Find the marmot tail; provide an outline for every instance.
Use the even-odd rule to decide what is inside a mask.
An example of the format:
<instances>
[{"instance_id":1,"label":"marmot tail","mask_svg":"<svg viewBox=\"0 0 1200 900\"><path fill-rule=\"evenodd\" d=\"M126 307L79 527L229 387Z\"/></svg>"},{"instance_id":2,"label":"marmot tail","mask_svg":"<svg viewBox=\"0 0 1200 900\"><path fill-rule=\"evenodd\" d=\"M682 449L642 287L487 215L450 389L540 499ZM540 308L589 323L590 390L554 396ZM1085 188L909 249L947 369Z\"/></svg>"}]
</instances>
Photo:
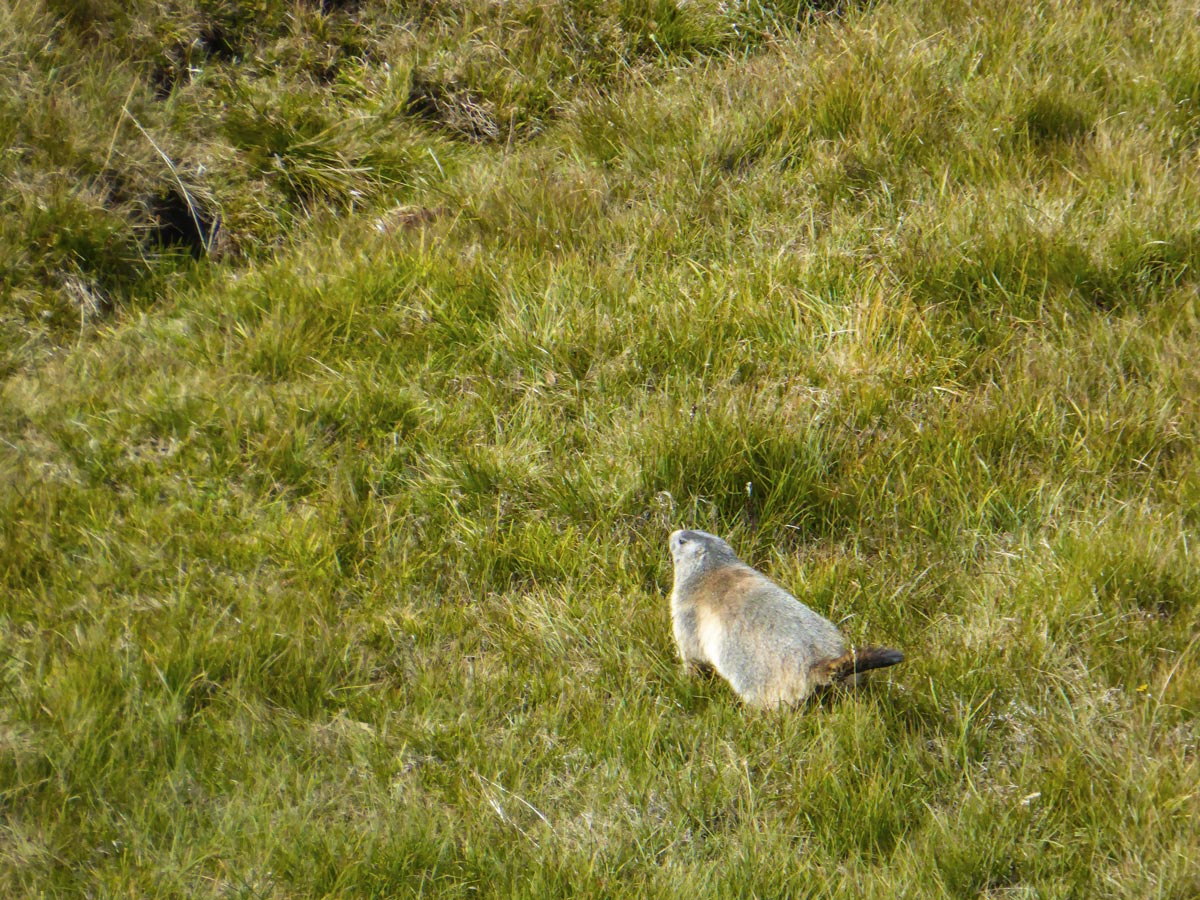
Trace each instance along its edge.
<instances>
[{"instance_id":1,"label":"marmot tail","mask_svg":"<svg viewBox=\"0 0 1200 900\"><path fill-rule=\"evenodd\" d=\"M813 667L812 673L814 681L819 684L835 684L846 680L856 675L873 669L891 666L903 662L904 656L899 650L881 647L865 647L867 648L853 649L838 657L820 662Z\"/></svg>"}]
</instances>

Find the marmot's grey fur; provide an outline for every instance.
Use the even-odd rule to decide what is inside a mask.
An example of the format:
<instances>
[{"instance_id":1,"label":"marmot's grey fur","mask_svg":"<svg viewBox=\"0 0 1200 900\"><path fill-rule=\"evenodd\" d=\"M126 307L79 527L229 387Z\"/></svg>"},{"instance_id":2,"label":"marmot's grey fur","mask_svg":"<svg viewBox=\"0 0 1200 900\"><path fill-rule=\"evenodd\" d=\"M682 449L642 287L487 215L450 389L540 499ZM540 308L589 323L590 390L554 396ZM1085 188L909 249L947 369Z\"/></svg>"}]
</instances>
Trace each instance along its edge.
<instances>
[{"instance_id":1,"label":"marmot's grey fur","mask_svg":"<svg viewBox=\"0 0 1200 900\"><path fill-rule=\"evenodd\" d=\"M758 708L797 704L820 686L854 682L857 673L902 662L903 656L899 651L875 646L849 650L838 628L759 572L741 561L726 541L703 531L681 530L670 535L670 547L674 564L674 583L671 599L674 636L686 668L711 667L731 684L743 701Z\"/></svg>"}]
</instances>

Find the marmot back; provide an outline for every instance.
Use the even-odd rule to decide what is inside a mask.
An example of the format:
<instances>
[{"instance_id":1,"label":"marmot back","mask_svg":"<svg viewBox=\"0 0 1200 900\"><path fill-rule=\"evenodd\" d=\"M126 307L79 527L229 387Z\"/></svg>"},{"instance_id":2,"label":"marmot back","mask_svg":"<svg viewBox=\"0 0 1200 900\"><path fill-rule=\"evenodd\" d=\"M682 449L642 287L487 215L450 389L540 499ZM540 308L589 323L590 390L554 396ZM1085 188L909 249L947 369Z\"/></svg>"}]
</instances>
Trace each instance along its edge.
<instances>
[{"instance_id":1,"label":"marmot back","mask_svg":"<svg viewBox=\"0 0 1200 900\"><path fill-rule=\"evenodd\" d=\"M859 673L900 662L904 657L899 651L873 647L847 651L846 642L837 627L737 557L727 542L703 531L680 530L669 537L674 566L674 583L671 600L674 635L685 667L710 667L723 676L746 703L759 708L798 704L819 686L853 682Z\"/></svg>"}]
</instances>

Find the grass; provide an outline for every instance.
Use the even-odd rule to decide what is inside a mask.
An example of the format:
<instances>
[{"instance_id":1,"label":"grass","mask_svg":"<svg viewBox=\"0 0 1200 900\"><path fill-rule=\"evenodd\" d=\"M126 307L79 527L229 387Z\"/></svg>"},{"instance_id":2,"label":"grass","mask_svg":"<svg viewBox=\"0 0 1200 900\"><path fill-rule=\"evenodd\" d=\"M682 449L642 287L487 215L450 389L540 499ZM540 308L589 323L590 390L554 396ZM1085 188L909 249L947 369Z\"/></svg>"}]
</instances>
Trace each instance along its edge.
<instances>
[{"instance_id":1,"label":"grass","mask_svg":"<svg viewBox=\"0 0 1200 900\"><path fill-rule=\"evenodd\" d=\"M1192 12L1179 4L873 4L817 14L756 4L262 4L253 17L225 4L7 1L0 9L0 118L17 135L0 159L3 377L0 398L0 894L55 897L674 896L1191 897L1200 891L1196 530L1200 520L1197 94L1200 48ZM750 714L723 683L684 678L669 635L667 533L681 525L714 531L861 642L901 646L908 660L865 689L790 713Z\"/></svg>"}]
</instances>

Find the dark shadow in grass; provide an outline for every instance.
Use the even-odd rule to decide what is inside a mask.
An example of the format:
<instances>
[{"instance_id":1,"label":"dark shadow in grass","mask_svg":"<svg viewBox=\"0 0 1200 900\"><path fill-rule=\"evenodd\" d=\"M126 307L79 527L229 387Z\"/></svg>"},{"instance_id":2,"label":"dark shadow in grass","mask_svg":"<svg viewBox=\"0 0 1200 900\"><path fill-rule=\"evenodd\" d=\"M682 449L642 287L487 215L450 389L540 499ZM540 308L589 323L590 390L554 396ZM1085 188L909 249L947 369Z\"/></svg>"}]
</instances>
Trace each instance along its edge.
<instances>
[{"instance_id":1,"label":"dark shadow in grass","mask_svg":"<svg viewBox=\"0 0 1200 900\"><path fill-rule=\"evenodd\" d=\"M163 50L161 57L151 70L148 78L155 100L167 100L177 87L190 83L192 66L188 45L179 42Z\"/></svg>"},{"instance_id":2,"label":"dark shadow in grass","mask_svg":"<svg viewBox=\"0 0 1200 900\"><path fill-rule=\"evenodd\" d=\"M1101 255L1078 243L1058 239L1021 223L1010 223L1008 227L977 235L955 258L928 266L928 254L912 255L906 275L917 287L919 294L933 302L950 302L979 323L981 336L995 331L990 325L997 312L1024 317L1038 317L1049 296L1059 302L1070 297L1102 312L1141 307L1181 281L1200 259L1200 243L1191 232L1173 225L1133 228L1109 241Z\"/></svg>"},{"instance_id":3,"label":"dark shadow in grass","mask_svg":"<svg viewBox=\"0 0 1200 900\"><path fill-rule=\"evenodd\" d=\"M719 151L716 156L716 164L721 171L728 175L739 177L747 175L766 154L767 148L763 143L751 144L741 143L728 146Z\"/></svg>"},{"instance_id":4,"label":"dark shadow in grass","mask_svg":"<svg viewBox=\"0 0 1200 900\"><path fill-rule=\"evenodd\" d=\"M855 686L835 685L817 687L803 703L794 708L793 712L808 714L821 714L828 713L844 703L862 700L866 697L886 690L886 677L873 677L867 675L861 684Z\"/></svg>"},{"instance_id":5,"label":"dark shadow in grass","mask_svg":"<svg viewBox=\"0 0 1200 900\"><path fill-rule=\"evenodd\" d=\"M671 693L680 710L688 715L702 715L713 702L719 699L722 691L728 693L728 702L737 702L722 678L710 667L702 667L686 674L678 673L673 681L664 679L662 688Z\"/></svg>"},{"instance_id":6,"label":"dark shadow in grass","mask_svg":"<svg viewBox=\"0 0 1200 900\"><path fill-rule=\"evenodd\" d=\"M1044 147L1063 142L1069 142L1089 137L1094 130L1096 114L1088 97L1080 95L1071 95L1048 89L1039 92L1032 97L1022 114L1020 124L1023 131L1033 143Z\"/></svg>"},{"instance_id":7,"label":"dark shadow in grass","mask_svg":"<svg viewBox=\"0 0 1200 900\"><path fill-rule=\"evenodd\" d=\"M144 202L149 225L147 235L150 242L160 247L185 249L194 257L198 259L210 253L221 227L221 218L219 214L207 208L190 195L185 195L181 188L175 186L162 190Z\"/></svg>"},{"instance_id":8,"label":"dark shadow in grass","mask_svg":"<svg viewBox=\"0 0 1200 900\"><path fill-rule=\"evenodd\" d=\"M863 6L863 0L779 0L779 2L754 4L750 7L757 10L756 23L763 31L797 28L810 24L817 18L841 17L849 10Z\"/></svg>"},{"instance_id":9,"label":"dark shadow in grass","mask_svg":"<svg viewBox=\"0 0 1200 900\"><path fill-rule=\"evenodd\" d=\"M245 54L241 43L230 28L218 21L210 21L203 25L195 36L188 40L179 40L163 48L157 61L150 70L149 79L155 100L165 100L179 87L191 84L193 72L208 62L232 63Z\"/></svg>"},{"instance_id":10,"label":"dark shadow in grass","mask_svg":"<svg viewBox=\"0 0 1200 900\"><path fill-rule=\"evenodd\" d=\"M244 52L241 47L241 43L229 27L218 21L211 21L201 28L196 44L201 53L206 57L222 62L232 62L238 59Z\"/></svg>"},{"instance_id":11,"label":"dark shadow in grass","mask_svg":"<svg viewBox=\"0 0 1200 900\"><path fill-rule=\"evenodd\" d=\"M785 522L812 535L827 535L857 527L857 499L847 490L837 490L845 460L846 432L817 422L783 429L770 419L754 420L744 414L716 412L701 418L680 417L651 432L642 451L644 492L651 497L667 491L683 509L704 498L718 523L744 522L751 532L763 521Z\"/></svg>"},{"instance_id":12,"label":"dark shadow in grass","mask_svg":"<svg viewBox=\"0 0 1200 900\"><path fill-rule=\"evenodd\" d=\"M408 114L455 136L478 143L493 142L501 138L501 130L493 115L489 112L476 92L461 87L451 81L427 73L413 72L406 104Z\"/></svg>"}]
</instances>

